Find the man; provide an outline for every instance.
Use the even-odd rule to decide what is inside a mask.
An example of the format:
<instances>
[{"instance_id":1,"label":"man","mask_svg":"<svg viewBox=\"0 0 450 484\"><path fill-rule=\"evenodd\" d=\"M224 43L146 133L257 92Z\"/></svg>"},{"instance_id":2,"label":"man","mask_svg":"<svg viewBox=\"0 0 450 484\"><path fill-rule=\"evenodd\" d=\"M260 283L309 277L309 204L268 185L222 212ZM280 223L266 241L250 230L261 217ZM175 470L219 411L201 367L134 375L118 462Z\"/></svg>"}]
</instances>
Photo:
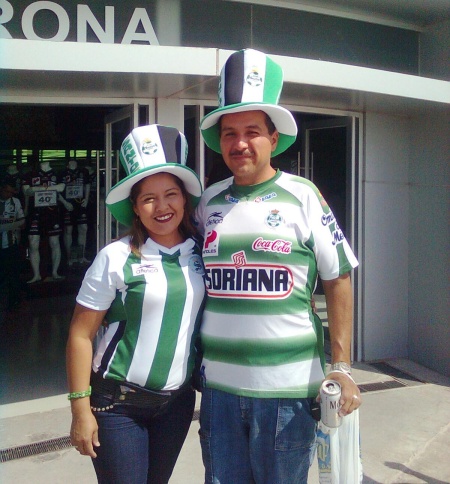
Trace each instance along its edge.
<instances>
[{"instance_id":1,"label":"man","mask_svg":"<svg viewBox=\"0 0 450 484\"><path fill-rule=\"evenodd\" d=\"M320 320L311 309L310 303L318 275L322 278L327 304L333 364L329 376L342 385L341 415L347 415L360 406L360 393L350 374L350 353L353 309L350 271L358 264L329 207L316 187L305 179L277 171L270 164L270 157L285 151L296 139L297 128L291 113L277 105L282 86L282 69L264 54L253 49L233 53L222 70L219 91L219 108L202 119L201 131L207 145L221 154L234 176L207 188L196 212L198 225L205 238L203 252L208 297L201 330L201 336L204 355L201 369L203 382L200 424L200 434L206 483L306 483L309 467L314 454L316 425L311 411L324 376L323 332Z\"/></svg>"},{"instance_id":2,"label":"man","mask_svg":"<svg viewBox=\"0 0 450 484\"><path fill-rule=\"evenodd\" d=\"M15 187L10 180L5 180L1 183L0 190L0 285L7 295L8 299L8 309L13 309L19 305L20 301L20 271L19 266L20 258L18 245L19 233L25 222L24 213L19 199L13 196L17 191Z\"/></svg>"}]
</instances>

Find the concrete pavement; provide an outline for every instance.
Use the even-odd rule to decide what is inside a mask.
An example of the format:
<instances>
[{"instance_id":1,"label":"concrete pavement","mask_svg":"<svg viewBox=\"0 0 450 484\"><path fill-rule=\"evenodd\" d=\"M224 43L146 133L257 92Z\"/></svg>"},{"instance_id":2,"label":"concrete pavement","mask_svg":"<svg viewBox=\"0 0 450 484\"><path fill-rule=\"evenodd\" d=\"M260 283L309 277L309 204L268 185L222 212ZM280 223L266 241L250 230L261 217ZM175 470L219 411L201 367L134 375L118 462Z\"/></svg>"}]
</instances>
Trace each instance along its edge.
<instances>
[{"instance_id":1,"label":"concrete pavement","mask_svg":"<svg viewBox=\"0 0 450 484\"><path fill-rule=\"evenodd\" d=\"M354 378L363 390L363 403L360 414L362 457L364 472L364 483L396 483L411 484L416 483L441 484L450 482L450 379L407 360L399 359L388 361L389 365L354 364ZM68 435L70 424L70 409L65 395L0 406L0 447L4 456L5 449L57 440ZM89 484L97 482L90 460L79 455L74 449L64 447L59 450L41 453L0 463L0 484ZM198 435L199 422L194 420L172 477L169 484L199 484L203 482L203 470ZM309 484L319 483L316 462L310 470Z\"/></svg>"}]
</instances>

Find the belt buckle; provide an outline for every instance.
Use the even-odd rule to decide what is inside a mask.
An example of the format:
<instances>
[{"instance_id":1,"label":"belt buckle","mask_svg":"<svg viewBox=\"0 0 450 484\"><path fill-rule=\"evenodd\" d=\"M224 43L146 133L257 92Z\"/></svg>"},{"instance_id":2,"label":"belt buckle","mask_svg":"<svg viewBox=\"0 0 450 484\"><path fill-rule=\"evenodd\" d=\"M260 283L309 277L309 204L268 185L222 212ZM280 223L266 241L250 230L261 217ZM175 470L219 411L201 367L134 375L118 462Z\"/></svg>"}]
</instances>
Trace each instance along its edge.
<instances>
[{"instance_id":1,"label":"belt buckle","mask_svg":"<svg viewBox=\"0 0 450 484\"><path fill-rule=\"evenodd\" d=\"M119 400L122 401L126 400L127 393L133 392L131 393L136 393L136 391L124 385L120 385L120 391L121 393L119 397Z\"/></svg>"}]
</instances>

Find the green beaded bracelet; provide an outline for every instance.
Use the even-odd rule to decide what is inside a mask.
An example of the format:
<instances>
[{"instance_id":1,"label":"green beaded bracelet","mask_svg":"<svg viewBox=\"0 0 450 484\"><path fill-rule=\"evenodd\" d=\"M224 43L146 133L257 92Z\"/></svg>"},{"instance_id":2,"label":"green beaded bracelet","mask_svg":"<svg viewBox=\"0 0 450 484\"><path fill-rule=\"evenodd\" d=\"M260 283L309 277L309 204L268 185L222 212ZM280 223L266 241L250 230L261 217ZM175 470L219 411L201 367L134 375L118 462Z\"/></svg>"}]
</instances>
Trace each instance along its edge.
<instances>
[{"instance_id":1,"label":"green beaded bracelet","mask_svg":"<svg viewBox=\"0 0 450 484\"><path fill-rule=\"evenodd\" d=\"M77 399L87 397L91 395L92 389L90 385L89 388L89 389L85 391L79 392L75 392L69 393L68 397L68 400Z\"/></svg>"}]
</instances>

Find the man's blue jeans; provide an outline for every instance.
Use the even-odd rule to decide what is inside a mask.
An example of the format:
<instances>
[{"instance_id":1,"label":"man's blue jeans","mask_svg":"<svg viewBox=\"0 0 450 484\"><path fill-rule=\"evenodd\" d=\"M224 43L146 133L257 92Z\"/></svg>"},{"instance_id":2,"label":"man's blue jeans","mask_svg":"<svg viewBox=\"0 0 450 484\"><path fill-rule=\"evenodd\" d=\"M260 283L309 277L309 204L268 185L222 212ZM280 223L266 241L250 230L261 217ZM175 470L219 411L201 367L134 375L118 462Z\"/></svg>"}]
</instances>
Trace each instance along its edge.
<instances>
[{"instance_id":1,"label":"man's blue jeans","mask_svg":"<svg viewBox=\"0 0 450 484\"><path fill-rule=\"evenodd\" d=\"M92 459L99 484L167 484L186 436L191 422L195 403L195 392L190 388L183 392L161 413L157 413L153 410L124 405L116 404L112 410L94 412L99 428L99 435L100 447L95 448L98 458ZM91 400L91 405L100 406L107 406L112 403L105 397L97 396Z\"/></svg>"},{"instance_id":2,"label":"man's blue jeans","mask_svg":"<svg viewBox=\"0 0 450 484\"><path fill-rule=\"evenodd\" d=\"M311 415L310 407L314 399L254 398L242 397L216 390L204 388L202 394L200 421L200 437L203 461L205 468L205 483L222 484L298 484L307 482L308 471L315 453L316 429L316 422Z\"/></svg>"}]
</instances>

